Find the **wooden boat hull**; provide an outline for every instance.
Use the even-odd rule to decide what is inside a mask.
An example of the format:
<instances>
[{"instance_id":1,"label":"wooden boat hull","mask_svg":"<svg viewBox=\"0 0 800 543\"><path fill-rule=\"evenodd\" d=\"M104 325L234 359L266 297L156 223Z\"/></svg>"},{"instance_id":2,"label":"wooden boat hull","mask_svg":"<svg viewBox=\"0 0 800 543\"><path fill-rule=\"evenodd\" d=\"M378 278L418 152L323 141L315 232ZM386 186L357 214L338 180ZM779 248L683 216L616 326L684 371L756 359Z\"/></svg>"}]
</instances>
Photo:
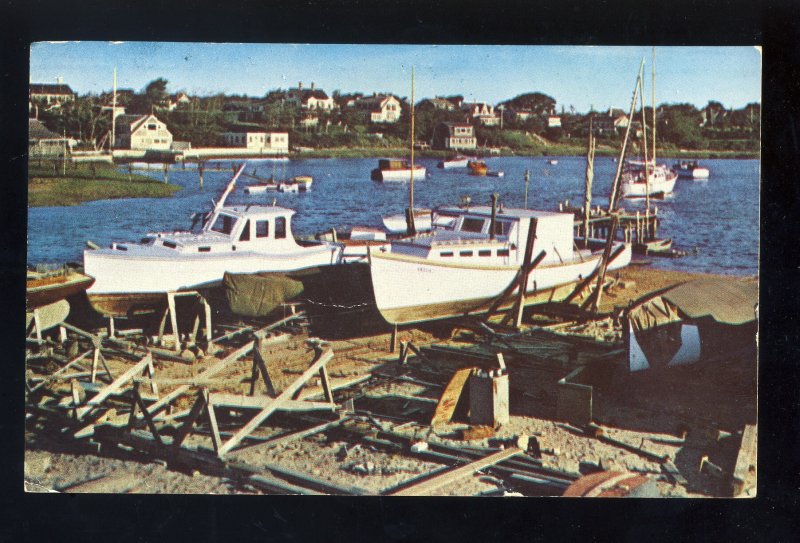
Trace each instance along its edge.
<instances>
[{"instance_id":1,"label":"wooden boat hull","mask_svg":"<svg viewBox=\"0 0 800 543\"><path fill-rule=\"evenodd\" d=\"M461 159L453 160L448 160L442 161L437 164L437 167L442 169L459 168L466 168L468 163L470 159L468 158Z\"/></svg>"},{"instance_id":2,"label":"wooden boat hull","mask_svg":"<svg viewBox=\"0 0 800 543\"><path fill-rule=\"evenodd\" d=\"M154 314L163 311L167 304L167 298L165 293L142 293L138 294L128 293L121 293L117 294L86 294L93 309L105 317L124 318L130 318Z\"/></svg>"},{"instance_id":3,"label":"wooden boat hull","mask_svg":"<svg viewBox=\"0 0 800 543\"><path fill-rule=\"evenodd\" d=\"M370 261L370 268L376 305L384 319L391 324L407 324L485 312L491 303L515 278L519 268L512 266L475 266L454 264L403 255L372 253ZM600 252L582 260L540 266L533 270L526 286L526 305L559 301L569 293L568 287L590 274L600 262ZM626 248L609 266L610 271L628 265L631 257L631 246L626 244Z\"/></svg>"},{"instance_id":4,"label":"wooden boat hull","mask_svg":"<svg viewBox=\"0 0 800 543\"><path fill-rule=\"evenodd\" d=\"M29 309L38 308L69 297L84 291L94 283L94 278L89 276L73 272L66 276L58 277L29 280L27 284L26 293L26 304Z\"/></svg>"},{"instance_id":5,"label":"wooden boat hull","mask_svg":"<svg viewBox=\"0 0 800 543\"><path fill-rule=\"evenodd\" d=\"M33 323L35 318L35 314L38 315L39 333L61 324L68 317L70 310L70 304L64 298L56 301L36 308L26 312L26 331Z\"/></svg>"}]
</instances>

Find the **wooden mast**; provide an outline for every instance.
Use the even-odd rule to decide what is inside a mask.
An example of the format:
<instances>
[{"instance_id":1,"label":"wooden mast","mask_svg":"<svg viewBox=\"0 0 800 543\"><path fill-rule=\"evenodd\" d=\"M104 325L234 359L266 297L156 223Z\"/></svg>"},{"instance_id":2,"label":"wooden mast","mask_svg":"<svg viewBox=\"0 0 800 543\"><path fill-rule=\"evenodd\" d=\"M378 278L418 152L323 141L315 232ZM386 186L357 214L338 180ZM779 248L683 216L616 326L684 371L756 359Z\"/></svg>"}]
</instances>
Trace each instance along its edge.
<instances>
[{"instance_id":1,"label":"wooden mast","mask_svg":"<svg viewBox=\"0 0 800 543\"><path fill-rule=\"evenodd\" d=\"M410 115L410 165L411 169L410 173L409 194L409 208L407 218L408 234L413 235L416 233L414 211L414 132L415 128L414 115L414 65L411 68L411 92Z\"/></svg>"},{"instance_id":2,"label":"wooden mast","mask_svg":"<svg viewBox=\"0 0 800 543\"><path fill-rule=\"evenodd\" d=\"M645 167L645 186L646 208L646 216L649 217L650 203L650 181L651 177L650 172L650 167L648 159L648 146L646 124L646 118L644 102L643 74L640 74L639 82L640 90L640 100L642 111L642 129L643 133L642 137L643 151L643 155ZM655 175L655 166L653 169L653 178ZM641 240L636 241L641 242Z\"/></svg>"},{"instance_id":3,"label":"wooden mast","mask_svg":"<svg viewBox=\"0 0 800 543\"><path fill-rule=\"evenodd\" d=\"M592 129L592 120L590 119L587 161L585 180L585 189L583 227L584 239L584 247L588 249L589 243L589 224L591 207L593 176L593 166L596 143L593 136Z\"/></svg>"},{"instance_id":4,"label":"wooden mast","mask_svg":"<svg viewBox=\"0 0 800 543\"><path fill-rule=\"evenodd\" d=\"M115 66L114 70L113 83L113 93L111 119L111 141L109 145L109 150L112 150L113 155L113 148L115 144L115 120L116 116L117 96L117 69Z\"/></svg>"},{"instance_id":5,"label":"wooden mast","mask_svg":"<svg viewBox=\"0 0 800 543\"><path fill-rule=\"evenodd\" d=\"M630 132L631 123L629 121L625 134L614 180L612 186L608 211L613 212L616 208L617 204L619 183ZM637 81L635 87L633 97L630 108L629 119L633 118L636 101L638 97L639 83L643 69L644 59L642 59L637 77Z\"/></svg>"}]
</instances>

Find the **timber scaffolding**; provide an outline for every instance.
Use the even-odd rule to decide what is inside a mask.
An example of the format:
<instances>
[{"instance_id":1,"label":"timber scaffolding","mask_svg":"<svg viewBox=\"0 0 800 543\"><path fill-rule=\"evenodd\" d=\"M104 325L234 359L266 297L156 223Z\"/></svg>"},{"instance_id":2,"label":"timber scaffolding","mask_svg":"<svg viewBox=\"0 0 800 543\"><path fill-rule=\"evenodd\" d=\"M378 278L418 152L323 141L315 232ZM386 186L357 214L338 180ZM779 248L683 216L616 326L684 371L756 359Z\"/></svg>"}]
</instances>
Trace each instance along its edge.
<instances>
[{"instance_id":1,"label":"timber scaffolding","mask_svg":"<svg viewBox=\"0 0 800 543\"><path fill-rule=\"evenodd\" d=\"M712 496L744 491L755 459L753 429L739 437L737 422L692 419L668 422L643 434L619 431L610 424L618 415L603 384L614 373L623 356L620 331L611 317L586 323L556 322L518 331L491 323L455 322L446 334L408 328L391 335L399 344L399 352L393 352L388 334L326 341L310 336L302 311L276 321L217 324L198 360L190 361L150 345L156 339L142 334L83 330L73 325L46 333L43 341L29 341L26 365L26 427L31 434L61 441L77 453L152 462L173 470L221 478L232 492L358 495L529 495L533 496L602 495L612 491L639 495L658 486L662 495L699 489ZM705 446L698 468L681 456L684 444L716 432L725 427L725 444L743 443L734 462L716 446ZM113 474L62 482L56 488L67 492L116 488ZM625 487L595 481L599 472L626 474L632 479ZM644 404L653 410L643 416L650 422L665 412L650 391ZM143 481L134 481L121 491L141 492ZM592 454L569 447L580 439ZM691 428L688 438L678 427ZM689 413L704 411L687 406Z\"/></svg>"}]
</instances>

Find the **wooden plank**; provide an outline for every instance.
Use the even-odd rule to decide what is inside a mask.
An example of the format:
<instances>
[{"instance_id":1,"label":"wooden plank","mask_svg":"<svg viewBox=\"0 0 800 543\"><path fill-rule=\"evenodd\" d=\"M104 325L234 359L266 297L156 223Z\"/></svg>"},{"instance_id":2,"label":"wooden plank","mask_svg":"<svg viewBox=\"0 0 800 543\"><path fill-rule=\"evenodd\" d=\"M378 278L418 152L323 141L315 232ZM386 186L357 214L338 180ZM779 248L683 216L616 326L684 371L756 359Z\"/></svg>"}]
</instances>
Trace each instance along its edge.
<instances>
[{"instance_id":1,"label":"wooden plank","mask_svg":"<svg viewBox=\"0 0 800 543\"><path fill-rule=\"evenodd\" d=\"M321 385L323 390L323 394L326 401L333 405L334 401L330 382L327 370L324 365L319 372L321 381Z\"/></svg>"},{"instance_id":2,"label":"wooden plank","mask_svg":"<svg viewBox=\"0 0 800 543\"><path fill-rule=\"evenodd\" d=\"M750 472L751 466L754 466L757 449L757 426L753 425L745 425L742 436L742 440L733 473L732 484L734 496L738 496L744 489L745 483Z\"/></svg>"},{"instance_id":3,"label":"wooden plank","mask_svg":"<svg viewBox=\"0 0 800 543\"><path fill-rule=\"evenodd\" d=\"M296 392L316 373L333 358L333 351L330 349L319 353L315 362L296 380L290 385L269 404L231 438L223 444L219 451L220 456L224 455L240 442L271 415L275 411L284 403L291 399L292 395Z\"/></svg>"},{"instance_id":4,"label":"wooden plank","mask_svg":"<svg viewBox=\"0 0 800 543\"><path fill-rule=\"evenodd\" d=\"M611 222L607 240L601 260L599 268L600 270L598 276L592 304L592 308L595 312L598 310L602 294L602 288L604 281L607 267L611 260L611 252L619 219L618 213L611 216Z\"/></svg>"},{"instance_id":5,"label":"wooden plank","mask_svg":"<svg viewBox=\"0 0 800 543\"><path fill-rule=\"evenodd\" d=\"M209 395L209 401L216 406L229 408L252 409L264 409L270 406L276 399L268 396L251 396L221 393L213 393ZM330 411L335 409L335 405L327 402L318 402L295 400L287 400L277 409L283 411L306 411L323 410Z\"/></svg>"},{"instance_id":6,"label":"wooden plank","mask_svg":"<svg viewBox=\"0 0 800 543\"><path fill-rule=\"evenodd\" d=\"M431 427L437 427L449 423L453 415L460 398L463 390L473 370L478 368L461 368L455 372L440 398L431 421Z\"/></svg>"},{"instance_id":7,"label":"wooden plank","mask_svg":"<svg viewBox=\"0 0 800 543\"><path fill-rule=\"evenodd\" d=\"M488 467L507 459L522 453L521 449L515 447L503 450L480 459L447 471L401 490L390 493L390 495L399 496L416 496L429 495L443 486L460 480Z\"/></svg>"},{"instance_id":8,"label":"wooden plank","mask_svg":"<svg viewBox=\"0 0 800 543\"><path fill-rule=\"evenodd\" d=\"M355 485L347 487L338 485L311 475L273 464L265 464L265 469L284 478L299 481L311 488L317 488L329 494L342 495L370 495L375 493Z\"/></svg>"},{"instance_id":9,"label":"wooden plank","mask_svg":"<svg viewBox=\"0 0 800 543\"><path fill-rule=\"evenodd\" d=\"M309 495L326 495L325 493L316 491L315 490L292 484L273 476L265 475L253 475L244 481L257 488L284 494Z\"/></svg>"},{"instance_id":10,"label":"wooden plank","mask_svg":"<svg viewBox=\"0 0 800 543\"><path fill-rule=\"evenodd\" d=\"M205 409L207 416L212 437L212 441L215 453L218 454L222 443L219 430L213 402L210 400L208 389L204 388L201 392L205 402Z\"/></svg>"}]
</instances>

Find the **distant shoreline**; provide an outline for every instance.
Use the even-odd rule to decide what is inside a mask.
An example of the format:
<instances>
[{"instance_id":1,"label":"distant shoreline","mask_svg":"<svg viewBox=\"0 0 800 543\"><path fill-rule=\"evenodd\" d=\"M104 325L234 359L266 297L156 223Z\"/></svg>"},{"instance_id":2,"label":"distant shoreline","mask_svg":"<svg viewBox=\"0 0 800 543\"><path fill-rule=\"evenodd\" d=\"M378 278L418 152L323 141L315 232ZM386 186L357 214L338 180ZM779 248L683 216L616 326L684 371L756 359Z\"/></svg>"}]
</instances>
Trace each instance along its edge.
<instances>
[{"instance_id":1,"label":"distant shoreline","mask_svg":"<svg viewBox=\"0 0 800 543\"><path fill-rule=\"evenodd\" d=\"M408 149L392 147L384 148L332 148L298 152L290 155L290 159L319 158L354 158L405 157L409 156ZM551 157L568 156L585 156L585 149L572 146L563 146L556 145L534 151L516 151L509 149L501 149L499 154L490 155L484 150L466 150L459 152L466 156L477 156L489 158L493 156ZM760 159L760 152L754 151L671 150L662 152L660 156L672 159ZM454 155L455 151L415 150L415 156L419 158L442 158ZM601 156L617 157L620 151L609 148L598 148L596 155Z\"/></svg>"}]
</instances>

